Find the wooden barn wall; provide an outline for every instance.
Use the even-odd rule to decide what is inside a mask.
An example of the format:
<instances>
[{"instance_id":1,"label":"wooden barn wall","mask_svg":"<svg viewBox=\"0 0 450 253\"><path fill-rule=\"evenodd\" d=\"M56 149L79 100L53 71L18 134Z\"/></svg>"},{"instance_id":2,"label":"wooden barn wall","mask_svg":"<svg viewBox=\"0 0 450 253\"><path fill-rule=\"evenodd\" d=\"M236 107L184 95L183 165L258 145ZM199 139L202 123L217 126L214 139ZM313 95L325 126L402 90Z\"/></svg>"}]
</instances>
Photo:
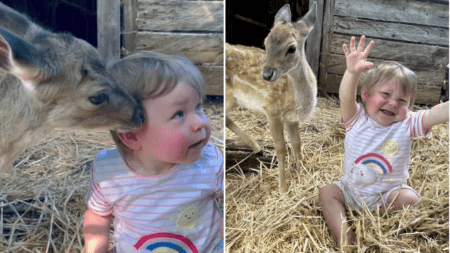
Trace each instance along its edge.
<instances>
[{"instance_id":1,"label":"wooden barn wall","mask_svg":"<svg viewBox=\"0 0 450 253\"><path fill-rule=\"evenodd\" d=\"M163 1L149 0L122 0L124 24L122 31L123 39L123 47L127 54L137 51L146 50L168 54L179 55L186 57L196 64L204 76L207 95L223 95L223 71L224 9L224 1L213 1L167 0Z\"/></svg>"},{"instance_id":2,"label":"wooden barn wall","mask_svg":"<svg viewBox=\"0 0 450 253\"><path fill-rule=\"evenodd\" d=\"M358 42L361 35L366 35L366 46L371 39L375 44L369 56L368 60L376 64L383 61L390 60L396 61L408 67L416 73L419 86L416 103L427 104L434 104L439 103L440 91L445 79L445 67L449 62L449 11L448 0L436 1L400 0L396 1L374 0L326 0L324 14L322 50L319 75L319 86L321 90L330 93L338 93L339 85L346 68L345 58L342 47L345 42L348 46L351 37L355 36Z\"/></svg>"}]
</instances>

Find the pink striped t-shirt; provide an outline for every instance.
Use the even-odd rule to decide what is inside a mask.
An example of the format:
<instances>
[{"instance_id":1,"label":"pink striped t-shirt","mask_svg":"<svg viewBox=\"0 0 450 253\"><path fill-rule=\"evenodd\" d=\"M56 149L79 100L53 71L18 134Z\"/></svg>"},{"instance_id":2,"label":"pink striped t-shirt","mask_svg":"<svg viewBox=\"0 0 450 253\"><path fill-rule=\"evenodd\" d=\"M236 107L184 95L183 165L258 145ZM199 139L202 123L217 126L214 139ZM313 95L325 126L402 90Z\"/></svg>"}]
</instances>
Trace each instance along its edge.
<instances>
[{"instance_id":1,"label":"pink striped t-shirt","mask_svg":"<svg viewBox=\"0 0 450 253\"><path fill-rule=\"evenodd\" d=\"M101 216L114 215L114 239L117 252L183 252L175 250L185 250L185 252L223 252L223 244L220 231L223 218L217 206L216 198L223 201L224 166L222 154L218 148L209 142L204 149L199 160L193 164L179 164L162 175L147 177L139 176L128 167L119 153L116 149L101 151L96 157L94 161L91 183L91 189L88 201L88 209Z\"/></svg>"},{"instance_id":2,"label":"pink striped t-shirt","mask_svg":"<svg viewBox=\"0 0 450 253\"><path fill-rule=\"evenodd\" d=\"M420 136L426 136L430 134L430 129L423 129L422 124L424 115L426 111L421 111L415 112L409 111L406 117L403 121L394 123L388 126L384 126L377 123L368 116L363 105L357 104L357 113L347 122L342 122L346 128L346 135L344 145L345 151L344 155L343 174L342 182L350 189L354 189L349 183L353 185L356 190L362 197L366 196L375 195L379 197L379 193L385 192L406 182L409 177L408 167L409 168L412 143L414 138Z\"/></svg>"}]
</instances>

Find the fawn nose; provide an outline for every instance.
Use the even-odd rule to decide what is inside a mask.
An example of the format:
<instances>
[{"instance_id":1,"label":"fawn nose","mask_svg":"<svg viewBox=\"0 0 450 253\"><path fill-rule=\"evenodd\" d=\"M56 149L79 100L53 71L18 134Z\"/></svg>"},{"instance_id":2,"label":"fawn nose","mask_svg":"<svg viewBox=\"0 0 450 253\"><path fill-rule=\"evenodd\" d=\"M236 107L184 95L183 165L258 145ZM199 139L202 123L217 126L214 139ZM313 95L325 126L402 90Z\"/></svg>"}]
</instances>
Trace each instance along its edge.
<instances>
[{"instance_id":1,"label":"fawn nose","mask_svg":"<svg viewBox=\"0 0 450 253\"><path fill-rule=\"evenodd\" d=\"M143 109L141 105L137 106L134 111L132 116L131 121L136 124L141 125L144 123L145 117Z\"/></svg>"},{"instance_id":2,"label":"fawn nose","mask_svg":"<svg viewBox=\"0 0 450 253\"><path fill-rule=\"evenodd\" d=\"M275 70L273 68L269 67L268 68L267 66L263 68L262 75L263 79L267 81L271 81L273 77L275 74Z\"/></svg>"}]
</instances>

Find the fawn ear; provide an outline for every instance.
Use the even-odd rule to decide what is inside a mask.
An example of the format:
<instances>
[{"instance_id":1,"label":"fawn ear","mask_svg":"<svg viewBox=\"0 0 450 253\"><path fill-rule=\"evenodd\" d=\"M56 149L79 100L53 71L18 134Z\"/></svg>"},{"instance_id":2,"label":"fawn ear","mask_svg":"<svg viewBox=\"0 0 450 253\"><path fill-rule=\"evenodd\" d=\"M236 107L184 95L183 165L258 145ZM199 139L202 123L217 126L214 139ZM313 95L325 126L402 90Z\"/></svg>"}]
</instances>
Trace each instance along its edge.
<instances>
[{"instance_id":1,"label":"fawn ear","mask_svg":"<svg viewBox=\"0 0 450 253\"><path fill-rule=\"evenodd\" d=\"M47 76L42 69L48 66L43 59L41 52L36 47L5 29L0 29L0 72L7 72L15 75L25 82L23 83L29 84L33 86L45 80Z\"/></svg>"},{"instance_id":2,"label":"fawn ear","mask_svg":"<svg viewBox=\"0 0 450 253\"><path fill-rule=\"evenodd\" d=\"M288 4L286 4L278 11L275 17L275 19L274 26L275 26L280 23L287 22L291 22L291 18L290 5Z\"/></svg>"},{"instance_id":3,"label":"fawn ear","mask_svg":"<svg viewBox=\"0 0 450 253\"><path fill-rule=\"evenodd\" d=\"M0 72L10 72L13 67L12 51L11 48L8 43L3 36L0 35Z\"/></svg>"},{"instance_id":4,"label":"fawn ear","mask_svg":"<svg viewBox=\"0 0 450 253\"><path fill-rule=\"evenodd\" d=\"M306 36L312 30L316 20L317 12L317 3L314 1L310 9L298 22L303 22L306 26L307 33Z\"/></svg>"},{"instance_id":5,"label":"fawn ear","mask_svg":"<svg viewBox=\"0 0 450 253\"><path fill-rule=\"evenodd\" d=\"M141 145L138 139L137 134L138 133L131 131L133 132L128 132L122 133L124 132L118 132L117 135L118 137L122 142L125 145L129 148L133 150L139 150L141 149Z\"/></svg>"}]
</instances>

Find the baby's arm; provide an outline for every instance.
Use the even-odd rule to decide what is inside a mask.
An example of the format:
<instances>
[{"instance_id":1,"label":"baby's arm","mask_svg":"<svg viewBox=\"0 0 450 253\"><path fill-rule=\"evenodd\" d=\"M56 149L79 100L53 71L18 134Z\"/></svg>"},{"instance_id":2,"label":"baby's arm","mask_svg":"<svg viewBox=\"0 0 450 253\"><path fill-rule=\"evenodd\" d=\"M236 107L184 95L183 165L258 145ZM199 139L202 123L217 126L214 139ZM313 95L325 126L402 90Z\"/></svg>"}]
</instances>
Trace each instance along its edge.
<instances>
[{"instance_id":1,"label":"baby's arm","mask_svg":"<svg viewBox=\"0 0 450 253\"><path fill-rule=\"evenodd\" d=\"M426 112L424 116L423 117L423 121L422 126L423 124L423 129L428 129L435 125L442 123L448 122L449 120L449 103L448 101L445 103L436 105Z\"/></svg>"},{"instance_id":2,"label":"baby's arm","mask_svg":"<svg viewBox=\"0 0 450 253\"><path fill-rule=\"evenodd\" d=\"M85 245L86 253L103 253L107 252L108 248L110 228L111 221L112 215L106 216L99 216L93 212L88 208L85 213L84 218L83 228L85 240Z\"/></svg>"},{"instance_id":3,"label":"baby's arm","mask_svg":"<svg viewBox=\"0 0 450 253\"><path fill-rule=\"evenodd\" d=\"M355 39L356 38L352 37L350 43L350 53L345 44L344 43L343 48L346 58L347 67L340 85L339 94L340 101L341 117L344 123L352 118L355 114L357 110L356 96L358 81L362 71L365 69L373 66L373 63L369 62L366 62L366 60L374 43L372 40L363 52L364 47L365 37L366 36L362 36L357 49L355 47Z\"/></svg>"}]
</instances>

